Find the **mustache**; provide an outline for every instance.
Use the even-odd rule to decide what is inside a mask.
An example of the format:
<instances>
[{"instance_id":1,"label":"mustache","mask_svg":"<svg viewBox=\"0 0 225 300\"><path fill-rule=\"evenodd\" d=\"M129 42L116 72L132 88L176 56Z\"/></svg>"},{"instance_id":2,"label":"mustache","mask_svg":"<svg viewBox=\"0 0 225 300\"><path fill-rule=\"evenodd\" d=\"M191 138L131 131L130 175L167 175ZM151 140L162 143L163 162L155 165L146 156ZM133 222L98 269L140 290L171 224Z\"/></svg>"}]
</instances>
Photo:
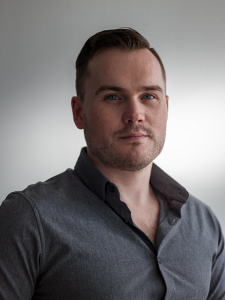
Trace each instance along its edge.
<instances>
[{"instance_id":1,"label":"mustache","mask_svg":"<svg viewBox=\"0 0 225 300\"><path fill-rule=\"evenodd\" d=\"M143 133L144 133L151 138L153 138L154 135L152 130L149 128L148 128L141 124L139 125L131 125L133 124L129 125L120 130L116 131L114 134L115 137L119 137L119 136L128 134L132 132L133 133L137 133L141 131Z\"/></svg>"}]
</instances>

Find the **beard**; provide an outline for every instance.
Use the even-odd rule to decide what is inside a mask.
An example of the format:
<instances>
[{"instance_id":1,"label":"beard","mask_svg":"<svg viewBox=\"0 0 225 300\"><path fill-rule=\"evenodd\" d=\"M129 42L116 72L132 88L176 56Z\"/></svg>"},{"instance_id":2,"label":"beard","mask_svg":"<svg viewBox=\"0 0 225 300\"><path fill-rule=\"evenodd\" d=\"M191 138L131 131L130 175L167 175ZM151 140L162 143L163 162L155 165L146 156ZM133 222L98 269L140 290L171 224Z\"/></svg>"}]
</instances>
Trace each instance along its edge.
<instances>
[{"instance_id":1,"label":"beard","mask_svg":"<svg viewBox=\"0 0 225 300\"><path fill-rule=\"evenodd\" d=\"M156 137L151 129L147 128L143 124L137 125L128 125L124 128L114 133L111 139L110 138L106 139L99 138L98 133L94 126L90 126L87 121L85 115L83 115L83 119L84 133L87 145L88 148L93 155L98 158L101 163L107 167L113 168L125 171L135 172L143 169L149 165L161 152L163 148L165 140L166 134L166 124L164 130L160 136L156 138ZM138 132L140 131L147 135L147 138L151 140L148 146L146 145L144 150L140 151L139 147L141 147L141 142L132 142L131 145L130 150L125 153L123 153L116 148L116 143L120 137L131 132Z\"/></svg>"}]
</instances>

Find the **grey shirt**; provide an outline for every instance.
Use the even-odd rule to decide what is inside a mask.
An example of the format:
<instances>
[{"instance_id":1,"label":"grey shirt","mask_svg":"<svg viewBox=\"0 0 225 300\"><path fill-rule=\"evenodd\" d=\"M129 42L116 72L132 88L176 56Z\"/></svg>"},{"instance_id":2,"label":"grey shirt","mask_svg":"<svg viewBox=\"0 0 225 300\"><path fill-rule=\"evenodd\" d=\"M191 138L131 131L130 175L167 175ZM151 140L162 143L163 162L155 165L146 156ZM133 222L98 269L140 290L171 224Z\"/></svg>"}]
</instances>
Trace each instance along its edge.
<instances>
[{"instance_id":1,"label":"grey shirt","mask_svg":"<svg viewBox=\"0 0 225 300\"><path fill-rule=\"evenodd\" d=\"M46 181L32 185L21 192L12 192L0 206L0 300L20 300L32 299L55 300L90 299L143 300L148 299L187 300L225 300L225 267L224 240L219 223L210 208L192 196L180 185L153 163L150 182L160 203L160 212L155 245L132 221L131 214L126 204L121 201L118 188L103 175L93 164L83 148L74 170L70 169Z\"/></svg>"}]
</instances>

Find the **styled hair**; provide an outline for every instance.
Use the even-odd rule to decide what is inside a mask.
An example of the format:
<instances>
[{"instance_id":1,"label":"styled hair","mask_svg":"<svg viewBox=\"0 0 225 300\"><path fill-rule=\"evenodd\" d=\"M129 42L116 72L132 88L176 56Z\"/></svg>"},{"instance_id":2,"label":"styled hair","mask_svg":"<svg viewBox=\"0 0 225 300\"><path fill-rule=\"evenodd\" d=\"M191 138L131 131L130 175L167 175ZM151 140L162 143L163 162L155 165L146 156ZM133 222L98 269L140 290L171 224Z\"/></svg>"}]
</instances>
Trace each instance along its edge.
<instances>
[{"instance_id":1,"label":"styled hair","mask_svg":"<svg viewBox=\"0 0 225 300\"><path fill-rule=\"evenodd\" d=\"M156 51L152 48L150 46L149 42L139 33L131 28L127 27L118 29L106 30L99 32L89 38L84 45L79 54L76 61L76 86L77 96L83 101L85 96L84 85L85 78L88 74L88 64L91 60L96 52L101 49L118 48L122 50L129 51L143 49L149 49L150 51L156 58L160 64L162 72L163 78L166 85L166 76L165 69L160 57Z\"/></svg>"}]
</instances>

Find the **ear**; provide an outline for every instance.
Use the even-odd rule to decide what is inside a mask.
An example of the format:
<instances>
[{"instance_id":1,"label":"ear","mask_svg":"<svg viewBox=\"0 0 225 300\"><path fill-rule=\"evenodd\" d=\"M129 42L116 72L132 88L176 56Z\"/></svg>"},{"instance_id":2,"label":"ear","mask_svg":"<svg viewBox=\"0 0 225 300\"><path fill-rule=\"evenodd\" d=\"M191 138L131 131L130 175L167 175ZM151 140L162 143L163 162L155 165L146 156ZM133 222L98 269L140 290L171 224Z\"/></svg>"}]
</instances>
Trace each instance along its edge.
<instances>
[{"instance_id":1,"label":"ear","mask_svg":"<svg viewBox=\"0 0 225 300\"><path fill-rule=\"evenodd\" d=\"M166 99L167 111L168 111L169 100L169 96L167 95L166 94Z\"/></svg>"},{"instance_id":2,"label":"ear","mask_svg":"<svg viewBox=\"0 0 225 300\"><path fill-rule=\"evenodd\" d=\"M83 125L82 112L82 102L78 97L74 96L75 97L72 97L71 101L71 105L72 109L73 117L74 122L78 129L83 129Z\"/></svg>"}]
</instances>

